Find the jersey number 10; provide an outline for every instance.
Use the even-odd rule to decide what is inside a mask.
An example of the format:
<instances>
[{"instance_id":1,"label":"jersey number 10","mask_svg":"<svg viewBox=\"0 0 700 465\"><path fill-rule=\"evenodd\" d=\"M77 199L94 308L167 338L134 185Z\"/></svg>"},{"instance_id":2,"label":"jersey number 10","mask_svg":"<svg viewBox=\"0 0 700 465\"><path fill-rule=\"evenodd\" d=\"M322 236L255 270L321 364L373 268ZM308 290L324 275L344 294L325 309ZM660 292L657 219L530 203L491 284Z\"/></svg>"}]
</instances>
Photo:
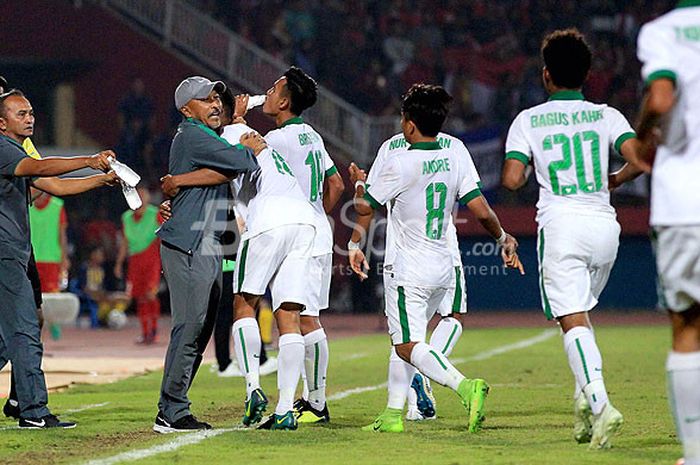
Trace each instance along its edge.
<instances>
[{"instance_id":1,"label":"jersey number 10","mask_svg":"<svg viewBox=\"0 0 700 465\"><path fill-rule=\"evenodd\" d=\"M319 198L319 194L322 194L323 178L323 174L321 169L322 159L322 152L318 150L316 151L310 151L304 163L309 166L311 171L310 182L310 201L313 202Z\"/></svg>"},{"instance_id":2,"label":"jersey number 10","mask_svg":"<svg viewBox=\"0 0 700 465\"><path fill-rule=\"evenodd\" d=\"M563 158L557 161L551 162L548 167L552 190L555 195L572 195L578 192L585 193L592 193L600 191L603 185L601 169L600 152L600 139L598 133L594 131L585 131L580 133L576 133L570 138L563 133L545 137L543 141L543 151L554 150L554 145L560 145ZM572 145L576 172L577 184L561 185L559 177L560 171L568 171L572 165ZM590 146L593 171L593 182L589 182L585 170L586 170L583 146L585 142L590 142Z\"/></svg>"}]
</instances>

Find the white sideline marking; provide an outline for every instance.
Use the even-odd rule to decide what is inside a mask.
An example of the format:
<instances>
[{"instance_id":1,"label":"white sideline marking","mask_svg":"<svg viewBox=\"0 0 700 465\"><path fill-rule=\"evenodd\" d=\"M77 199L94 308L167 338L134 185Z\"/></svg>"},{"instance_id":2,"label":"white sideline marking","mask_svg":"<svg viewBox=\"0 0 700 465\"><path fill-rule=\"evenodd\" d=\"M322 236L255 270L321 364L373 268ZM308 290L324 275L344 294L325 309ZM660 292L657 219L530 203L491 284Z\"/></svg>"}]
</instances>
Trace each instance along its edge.
<instances>
[{"instance_id":1,"label":"white sideline marking","mask_svg":"<svg viewBox=\"0 0 700 465\"><path fill-rule=\"evenodd\" d=\"M107 458L92 460L84 463L84 465L111 465L125 461L132 462L163 453L177 450L185 446L197 444L209 438L214 437L229 432L245 430L253 430L248 428L224 428L208 430L204 430L193 433L173 433L176 437L172 441L146 448L124 452Z\"/></svg>"},{"instance_id":2,"label":"white sideline marking","mask_svg":"<svg viewBox=\"0 0 700 465\"><path fill-rule=\"evenodd\" d=\"M84 465L111 465L126 461L135 461L163 453L173 451L189 445L197 444L209 438L229 432L245 430L251 432L251 428L223 428L217 429L200 431L195 433L173 433L179 435L174 439L165 443L142 449L124 452L108 458L92 460L84 463ZM557 330L547 330L539 335L511 344L485 351L464 359L457 359L452 363L461 363L469 361L485 360L501 354L520 349L526 348L548 339L557 334ZM353 395L385 388L387 384L386 382L381 384L350 389L327 396L329 401L341 400Z\"/></svg>"},{"instance_id":3,"label":"white sideline marking","mask_svg":"<svg viewBox=\"0 0 700 465\"><path fill-rule=\"evenodd\" d=\"M70 414L82 412L90 409L103 407L110 404L110 402L102 402L104 403L86 405L82 407L76 409L72 409L66 410L62 413L66 414Z\"/></svg>"},{"instance_id":4,"label":"white sideline marking","mask_svg":"<svg viewBox=\"0 0 700 465\"><path fill-rule=\"evenodd\" d=\"M515 343L506 345L482 352L470 357L464 358L457 358L449 360L455 365L473 361L482 361L494 357L494 356L520 349L527 348L536 344L547 340L560 333L558 330L551 329L547 329L537 336L519 341Z\"/></svg>"},{"instance_id":5,"label":"white sideline marking","mask_svg":"<svg viewBox=\"0 0 700 465\"><path fill-rule=\"evenodd\" d=\"M369 354L367 353L355 353L357 354L352 354L348 356L339 358L339 361L350 361L362 358L369 356Z\"/></svg>"},{"instance_id":6,"label":"white sideline marking","mask_svg":"<svg viewBox=\"0 0 700 465\"><path fill-rule=\"evenodd\" d=\"M354 388L336 393L331 395L327 397L327 400L332 401L344 399L352 395L377 390L386 387L387 383L378 384L378 385Z\"/></svg>"},{"instance_id":7,"label":"white sideline marking","mask_svg":"<svg viewBox=\"0 0 700 465\"><path fill-rule=\"evenodd\" d=\"M486 351L478 353L470 357L450 360L454 365L472 361L481 361L509 352L529 347L549 339L558 334L558 330L548 329L536 336L519 341L518 342L502 346ZM328 396L327 400L332 401L344 399L352 395L381 389L387 386L387 382L373 386L369 386L354 388L336 393L332 395Z\"/></svg>"}]
</instances>

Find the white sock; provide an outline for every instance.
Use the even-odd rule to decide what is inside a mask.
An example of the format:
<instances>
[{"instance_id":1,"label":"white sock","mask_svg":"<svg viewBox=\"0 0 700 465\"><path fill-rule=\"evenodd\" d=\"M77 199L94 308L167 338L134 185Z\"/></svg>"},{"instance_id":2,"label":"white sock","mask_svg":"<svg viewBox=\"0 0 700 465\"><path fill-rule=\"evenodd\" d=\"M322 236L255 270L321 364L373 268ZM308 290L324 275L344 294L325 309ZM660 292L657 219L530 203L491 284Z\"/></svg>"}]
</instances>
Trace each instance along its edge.
<instances>
[{"instance_id":1,"label":"white sock","mask_svg":"<svg viewBox=\"0 0 700 465\"><path fill-rule=\"evenodd\" d=\"M395 349L392 347L390 356L389 367L388 392L388 400L387 407L390 408L403 410L404 408L407 396L410 390L410 384L416 369L410 364L402 360L396 353Z\"/></svg>"},{"instance_id":2,"label":"white sock","mask_svg":"<svg viewBox=\"0 0 700 465\"><path fill-rule=\"evenodd\" d=\"M461 335L463 330L461 323L456 319L452 317L449 317L441 319L431 336L430 345L441 350L439 351L448 358Z\"/></svg>"},{"instance_id":3,"label":"white sock","mask_svg":"<svg viewBox=\"0 0 700 465\"><path fill-rule=\"evenodd\" d=\"M308 391L307 399L313 408L320 410L324 408L326 401L326 381L329 358L329 354L327 337L325 331L321 328L310 333L304 336L305 350L305 361L306 387Z\"/></svg>"},{"instance_id":4,"label":"white sock","mask_svg":"<svg viewBox=\"0 0 700 465\"><path fill-rule=\"evenodd\" d=\"M686 465L700 465L700 389L700 352L683 353L675 352L669 352L666 367L667 371L670 407L674 417L678 436L684 447L684 457Z\"/></svg>"},{"instance_id":5,"label":"white sock","mask_svg":"<svg viewBox=\"0 0 700 465\"><path fill-rule=\"evenodd\" d=\"M247 398L250 398L251 393L256 389L260 388L259 373L261 344L260 330L256 318L243 318L234 322L232 331L234 342L234 347L239 368L245 374Z\"/></svg>"},{"instance_id":6,"label":"white sock","mask_svg":"<svg viewBox=\"0 0 700 465\"><path fill-rule=\"evenodd\" d=\"M411 388L410 387L410 382L413 382L412 381L413 376L409 382L409 388L407 394L407 401L408 409L411 410L417 410L417 395L415 391Z\"/></svg>"},{"instance_id":7,"label":"white sock","mask_svg":"<svg viewBox=\"0 0 700 465\"><path fill-rule=\"evenodd\" d=\"M423 374L429 378L442 385L447 386L456 391L459 385L465 378L449 361L448 359L433 347L422 342L415 345L411 354L411 363Z\"/></svg>"},{"instance_id":8,"label":"white sock","mask_svg":"<svg viewBox=\"0 0 700 465\"><path fill-rule=\"evenodd\" d=\"M307 382L306 371L304 367L301 371L302 391L301 398L307 401L308 401L309 397L308 383Z\"/></svg>"},{"instance_id":9,"label":"white sock","mask_svg":"<svg viewBox=\"0 0 700 465\"><path fill-rule=\"evenodd\" d=\"M279 398L277 406L275 410L275 414L282 415L292 410L293 406L294 396L300 377L304 359L304 337L299 334L292 333L283 335L279 338L278 369L278 380Z\"/></svg>"},{"instance_id":10,"label":"white sock","mask_svg":"<svg viewBox=\"0 0 700 465\"><path fill-rule=\"evenodd\" d=\"M608 396L603 379L602 368L602 358L592 331L588 327L577 326L567 332L563 338L565 350L567 354L570 367L576 379L577 384L581 386L594 415L599 415L608 402Z\"/></svg>"}]
</instances>

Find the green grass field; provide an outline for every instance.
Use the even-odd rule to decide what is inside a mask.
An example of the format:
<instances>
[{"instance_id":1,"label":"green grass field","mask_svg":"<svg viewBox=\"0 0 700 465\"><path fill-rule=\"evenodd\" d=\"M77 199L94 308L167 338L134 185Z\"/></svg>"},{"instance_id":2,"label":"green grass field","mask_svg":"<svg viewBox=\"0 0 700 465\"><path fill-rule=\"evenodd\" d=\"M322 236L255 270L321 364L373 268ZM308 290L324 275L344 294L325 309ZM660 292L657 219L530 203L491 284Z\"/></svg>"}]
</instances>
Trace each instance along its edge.
<instances>
[{"instance_id":1,"label":"green grass field","mask_svg":"<svg viewBox=\"0 0 700 465\"><path fill-rule=\"evenodd\" d=\"M664 365L669 339L667 327L599 327L596 334L604 357L606 380L612 401L625 416L625 425L610 451L590 451L572 440L572 381L558 333L543 335L543 328L466 330L451 357L468 377L484 377L494 386L488 400L486 428L477 435L466 434L464 411L455 394L439 385L434 388L438 406L438 420L419 424L407 422L405 434L364 433L358 428L370 422L386 403L386 389L377 388L329 402L332 422L329 426L302 426L297 432L242 431L224 430L240 422L245 389L241 378L220 379L203 367L191 391L194 413L216 427L211 438L201 433L161 436L150 431L156 411L160 372L104 386L81 386L50 396L53 412L79 422L78 429L57 431L18 431L12 421L0 420L0 464L53 463L77 463L202 464L236 463L315 464L342 463L385 464L673 464L681 454L667 405ZM388 338L382 334L332 341L329 386L330 395L356 388L380 385L386 381ZM275 394L275 375L263 378L263 387L273 401ZM74 413L62 413L95 405L101 405ZM153 446L162 445L161 452L154 455ZM140 459L145 450L153 455Z\"/></svg>"}]
</instances>

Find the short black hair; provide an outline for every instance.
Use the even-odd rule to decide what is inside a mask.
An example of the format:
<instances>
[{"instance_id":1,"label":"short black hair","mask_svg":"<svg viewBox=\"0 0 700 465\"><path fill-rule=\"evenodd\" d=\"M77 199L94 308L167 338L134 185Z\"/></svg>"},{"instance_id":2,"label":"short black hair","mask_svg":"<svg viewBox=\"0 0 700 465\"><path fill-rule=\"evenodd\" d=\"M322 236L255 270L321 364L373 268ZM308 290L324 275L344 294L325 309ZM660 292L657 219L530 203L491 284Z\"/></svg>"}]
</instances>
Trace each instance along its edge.
<instances>
[{"instance_id":1,"label":"short black hair","mask_svg":"<svg viewBox=\"0 0 700 465\"><path fill-rule=\"evenodd\" d=\"M6 110L5 101L12 96L25 97L24 93L20 90L16 89L12 89L4 93L0 94L0 117L6 117Z\"/></svg>"},{"instance_id":2,"label":"short black hair","mask_svg":"<svg viewBox=\"0 0 700 465\"><path fill-rule=\"evenodd\" d=\"M591 50L585 39L584 35L575 28L557 30L547 35L543 40L541 50L542 58L554 84L559 87L574 89L582 87L588 75L591 65L592 55Z\"/></svg>"},{"instance_id":3,"label":"short black hair","mask_svg":"<svg viewBox=\"0 0 700 465\"><path fill-rule=\"evenodd\" d=\"M307 74L301 69L295 66L291 66L283 75L286 79L286 88L289 94L290 102L290 111L296 115L301 115L304 110L314 105L317 100L317 92L318 87L316 81Z\"/></svg>"},{"instance_id":4,"label":"short black hair","mask_svg":"<svg viewBox=\"0 0 700 465\"><path fill-rule=\"evenodd\" d=\"M222 103L222 107L223 111L229 118L233 119L233 114L235 107L235 98L231 89L227 84L226 89L219 93L220 98Z\"/></svg>"},{"instance_id":5,"label":"short black hair","mask_svg":"<svg viewBox=\"0 0 700 465\"><path fill-rule=\"evenodd\" d=\"M449 111L449 104L453 99L442 86L422 84L413 84L402 98L401 111L405 119L413 122L424 136L435 137L440 131Z\"/></svg>"}]
</instances>

